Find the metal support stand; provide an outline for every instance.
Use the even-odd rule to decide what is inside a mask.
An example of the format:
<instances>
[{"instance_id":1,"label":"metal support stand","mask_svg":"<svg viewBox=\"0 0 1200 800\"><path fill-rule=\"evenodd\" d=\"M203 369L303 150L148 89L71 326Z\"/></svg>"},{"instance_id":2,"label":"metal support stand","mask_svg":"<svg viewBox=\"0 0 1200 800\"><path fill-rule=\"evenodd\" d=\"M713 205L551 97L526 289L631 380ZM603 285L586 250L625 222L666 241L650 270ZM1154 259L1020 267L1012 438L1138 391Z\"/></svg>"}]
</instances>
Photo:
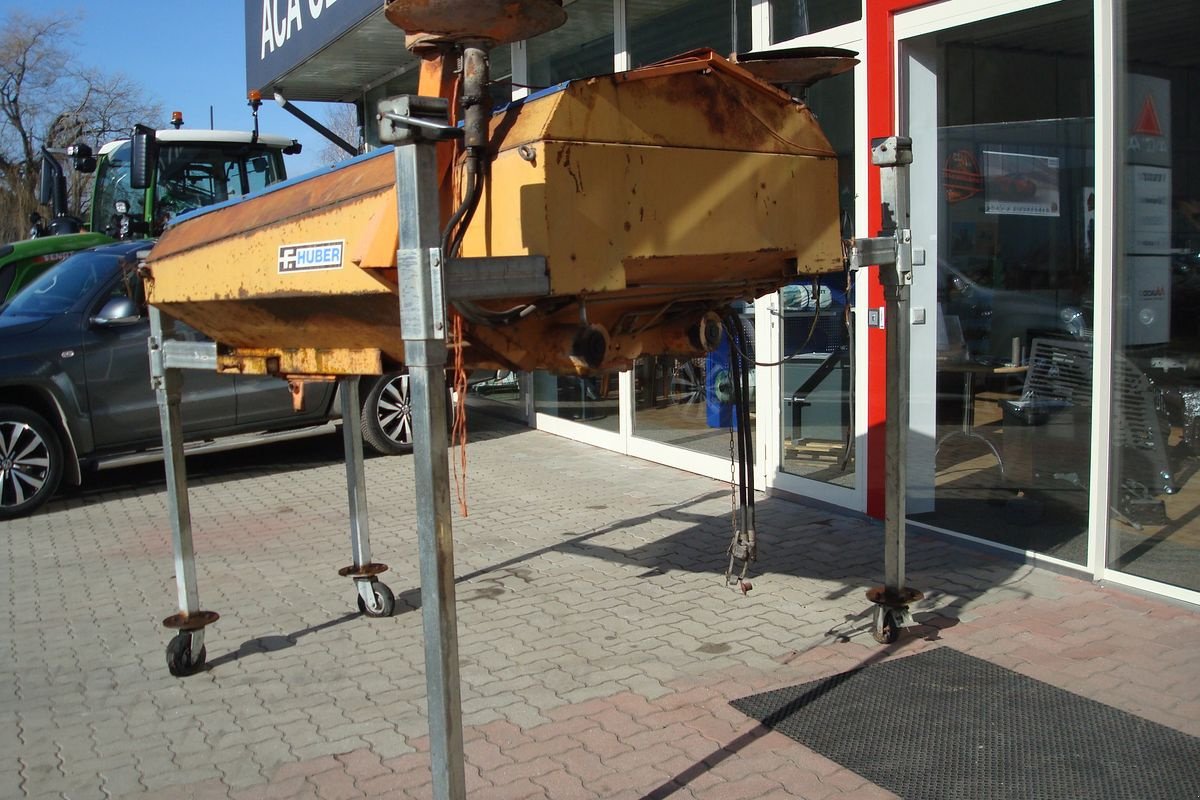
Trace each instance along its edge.
<instances>
[{"instance_id":1,"label":"metal support stand","mask_svg":"<svg viewBox=\"0 0 1200 800\"><path fill-rule=\"evenodd\" d=\"M352 564L339 570L338 575L354 578L358 596L357 601L360 611L369 617L385 617L394 614L395 598L391 589L376 577L389 569L386 564L372 562L371 557L361 427L358 376L342 377L339 381L344 452L347 478Z\"/></svg>"},{"instance_id":2,"label":"metal support stand","mask_svg":"<svg viewBox=\"0 0 1200 800\"><path fill-rule=\"evenodd\" d=\"M881 167L881 194L883 210L883 235L875 238L856 240L851 252L851 270L877 264L885 299L883 322L886 332L886 425L884 586L869 589L866 596L874 605L872 636L882 643L895 642L899 635L899 629L913 624L908 605L924 597L919 591L905 586L906 466L909 425L910 289L912 280L911 235L909 220L907 167L912 161L912 140L901 137L889 137L872 143L872 163Z\"/></svg>"},{"instance_id":3,"label":"metal support stand","mask_svg":"<svg viewBox=\"0 0 1200 800\"><path fill-rule=\"evenodd\" d=\"M149 344L151 382L156 394L160 418L167 486L168 513L171 525L179 612L162 620L165 627L178 631L166 648L167 665L172 675L187 676L200 671L205 664L204 628L220 618L216 612L200 610L186 478L180 408L182 383L179 369L168 366L164 346L174 333L174 321L152 306L150 310L151 333Z\"/></svg>"},{"instance_id":4,"label":"metal support stand","mask_svg":"<svg viewBox=\"0 0 1200 800\"><path fill-rule=\"evenodd\" d=\"M401 301L401 330L413 399L414 473L418 523L421 600L426 666L433 797L461 799L466 797L449 479L445 368L447 360L445 300L440 243L438 185L434 139L425 135L426 128L435 136L446 123L445 101L409 97L407 112L394 114L395 157L399 223L397 259ZM405 119L415 117L435 125L404 124Z\"/></svg>"}]
</instances>

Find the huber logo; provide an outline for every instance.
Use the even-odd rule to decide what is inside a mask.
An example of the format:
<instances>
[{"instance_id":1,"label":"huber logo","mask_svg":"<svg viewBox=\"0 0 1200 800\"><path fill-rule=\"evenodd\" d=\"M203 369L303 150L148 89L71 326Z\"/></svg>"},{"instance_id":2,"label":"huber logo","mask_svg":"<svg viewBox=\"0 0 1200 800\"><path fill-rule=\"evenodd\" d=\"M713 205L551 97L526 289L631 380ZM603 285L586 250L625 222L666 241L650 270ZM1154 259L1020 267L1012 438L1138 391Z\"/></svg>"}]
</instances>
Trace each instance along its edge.
<instances>
[{"instance_id":1,"label":"huber logo","mask_svg":"<svg viewBox=\"0 0 1200 800\"><path fill-rule=\"evenodd\" d=\"M1156 108L1152 96L1148 94L1145 98L1143 105L1133 129L1133 134L1149 136L1159 136L1163 135Z\"/></svg>"},{"instance_id":2,"label":"huber logo","mask_svg":"<svg viewBox=\"0 0 1200 800\"><path fill-rule=\"evenodd\" d=\"M344 248L344 240L322 242L281 245L278 252L278 272L282 274L306 271L338 269L342 268L342 255Z\"/></svg>"}]
</instances>

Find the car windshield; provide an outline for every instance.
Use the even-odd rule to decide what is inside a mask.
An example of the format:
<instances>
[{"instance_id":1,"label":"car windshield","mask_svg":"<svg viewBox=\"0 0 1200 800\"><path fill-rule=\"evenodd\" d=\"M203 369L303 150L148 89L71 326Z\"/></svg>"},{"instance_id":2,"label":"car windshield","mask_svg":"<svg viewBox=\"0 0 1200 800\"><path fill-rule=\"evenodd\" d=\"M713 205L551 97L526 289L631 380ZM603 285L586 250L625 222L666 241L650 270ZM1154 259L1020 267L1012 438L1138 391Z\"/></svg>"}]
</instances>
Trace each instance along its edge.
<instances>
[{"instance_id":1,"label":"car windshield","mask_svg":"<svg viewBox=\"0 0 1200 800\"><path fill-rule=\"evenodd\" d=\"M49 317L67 312L96 286L112 277L121 260L119 254L96 252L83 252L67 258L41 275L21 290L0 312L2 316Z\"/></svg>"}]
</instances>

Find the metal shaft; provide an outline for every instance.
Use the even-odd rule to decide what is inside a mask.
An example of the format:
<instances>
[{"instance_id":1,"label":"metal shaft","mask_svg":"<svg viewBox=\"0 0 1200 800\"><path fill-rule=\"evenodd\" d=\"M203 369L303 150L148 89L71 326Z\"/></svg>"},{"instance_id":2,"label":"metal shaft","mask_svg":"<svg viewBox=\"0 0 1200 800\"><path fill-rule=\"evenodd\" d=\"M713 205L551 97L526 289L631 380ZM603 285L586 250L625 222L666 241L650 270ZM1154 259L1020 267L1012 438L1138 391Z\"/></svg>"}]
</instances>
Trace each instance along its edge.
<instances>
[{"instance_id":1,"label":"metal shaft","mask_svg":"<svg viewBox=\"0 0 1200 800\"><path fill-rule=\"evenodd\" d=\"M174 332L174 322L152 306L149 311L151 326L151 342L150 347L151 375L156 394L163 445L167 490L168 515L171 526L179 611L190 616L200 610L184 456L182 423L180 410L182 382L179 370L164 367L162 345Z\"/></svg>"},{"instance_id":2,"label":"metal shaft","mask_svg":"<svg viewBox=\"0 0 1200 800\"><path fill-rule=\"evenodd\" d=\"M910 354L911 233L908 202L907 165L902 163L881 168L881 199L893 217L884 224L892 226L896 237L895 263L880 266L885 303L886 349L886 382L885 542L885 589L898 595L905 589L906 478L909 426Z\"/></svg>"},{"instance_id":3,"label":"metal shaft","mask_svg":"<svg viewBox=\"0 0 1200 800\"><path fill-rule=\"evenodd\" d=\"M340 395L343 441L347 479L352 559L354 567L361 567L371 561L370 538L367 508L363 450L361 436L361 422L359 404L359 388L357 375L340 379Z\"/></svg>"},{"instance_id":4,"label":"metal shaft","mask_svg":"<svg viewBox=\"0 0 1200 800\"><path fill-rule=\"evenodd\" d=\"M401 327L413 401L414 475L418 522L419 558L434 799L459 800L466 797L452 538L445 386L445 311L442 281L435 145L425 142L408 142L395 149L399 223L398 265L400 281Z\"/></svg>"},{"instance_id":5,"label":"metal shaft","mask_svg":"<svg viewBox=\"0 0 1200 800\"><path fill-rule=\"evenodd\" d=\"M909 317L909 287L905 286L885 287L885 312L887 339L886 376L886 411L885 548L884 557L885 589L899 593L905 586L906 461L909 426L909 380L908 357L910 344Z\"/></svg>"}]
</instances>

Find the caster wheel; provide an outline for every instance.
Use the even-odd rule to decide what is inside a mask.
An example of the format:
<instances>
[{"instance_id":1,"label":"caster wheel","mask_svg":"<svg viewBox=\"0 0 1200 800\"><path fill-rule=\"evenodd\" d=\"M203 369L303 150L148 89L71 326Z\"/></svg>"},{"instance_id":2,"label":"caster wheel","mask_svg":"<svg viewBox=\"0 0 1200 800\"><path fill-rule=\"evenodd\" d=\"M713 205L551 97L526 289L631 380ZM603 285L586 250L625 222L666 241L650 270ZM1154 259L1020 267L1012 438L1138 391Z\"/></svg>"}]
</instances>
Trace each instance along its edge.
<instances>
[{"instance_id":1,"label":"caster wheel","mask_svg":"<svg viewBox=\"0 0 1200 800\"><path fill-rule=\"evenodd\" d=\"M395 598L393 593L387 585L378 581L372 581L376 604L376 608L369 608L360 594L357 599L359 610L368 617L389 617L394 613L395 603Z\"/></svg>"},{"instance_id":2,"label":"caster wheel","mask_svg":"<svg viewBox=\"0 0 1200 800\"><path fill-rule=\"evenodd\" d=\"M166 649L166 658L168 669L173 676L184 677L197 673L203 669L206 657L206 650L202 645L194 660L191 648L192 636L187 633L179 633L171 639Z\"/></svg>"},{"instance_id":3,"label":"caster wheel","mask_svg":"<svg viewBox=\"0 0 1200 800\"><path fill-rule=\"evenodd\" d=\"M876 613L872 634L876 641L882 644L891 644L899 639L900 627L894 613L889 610L881 610Z\"/></svg>"}]
</instances>

